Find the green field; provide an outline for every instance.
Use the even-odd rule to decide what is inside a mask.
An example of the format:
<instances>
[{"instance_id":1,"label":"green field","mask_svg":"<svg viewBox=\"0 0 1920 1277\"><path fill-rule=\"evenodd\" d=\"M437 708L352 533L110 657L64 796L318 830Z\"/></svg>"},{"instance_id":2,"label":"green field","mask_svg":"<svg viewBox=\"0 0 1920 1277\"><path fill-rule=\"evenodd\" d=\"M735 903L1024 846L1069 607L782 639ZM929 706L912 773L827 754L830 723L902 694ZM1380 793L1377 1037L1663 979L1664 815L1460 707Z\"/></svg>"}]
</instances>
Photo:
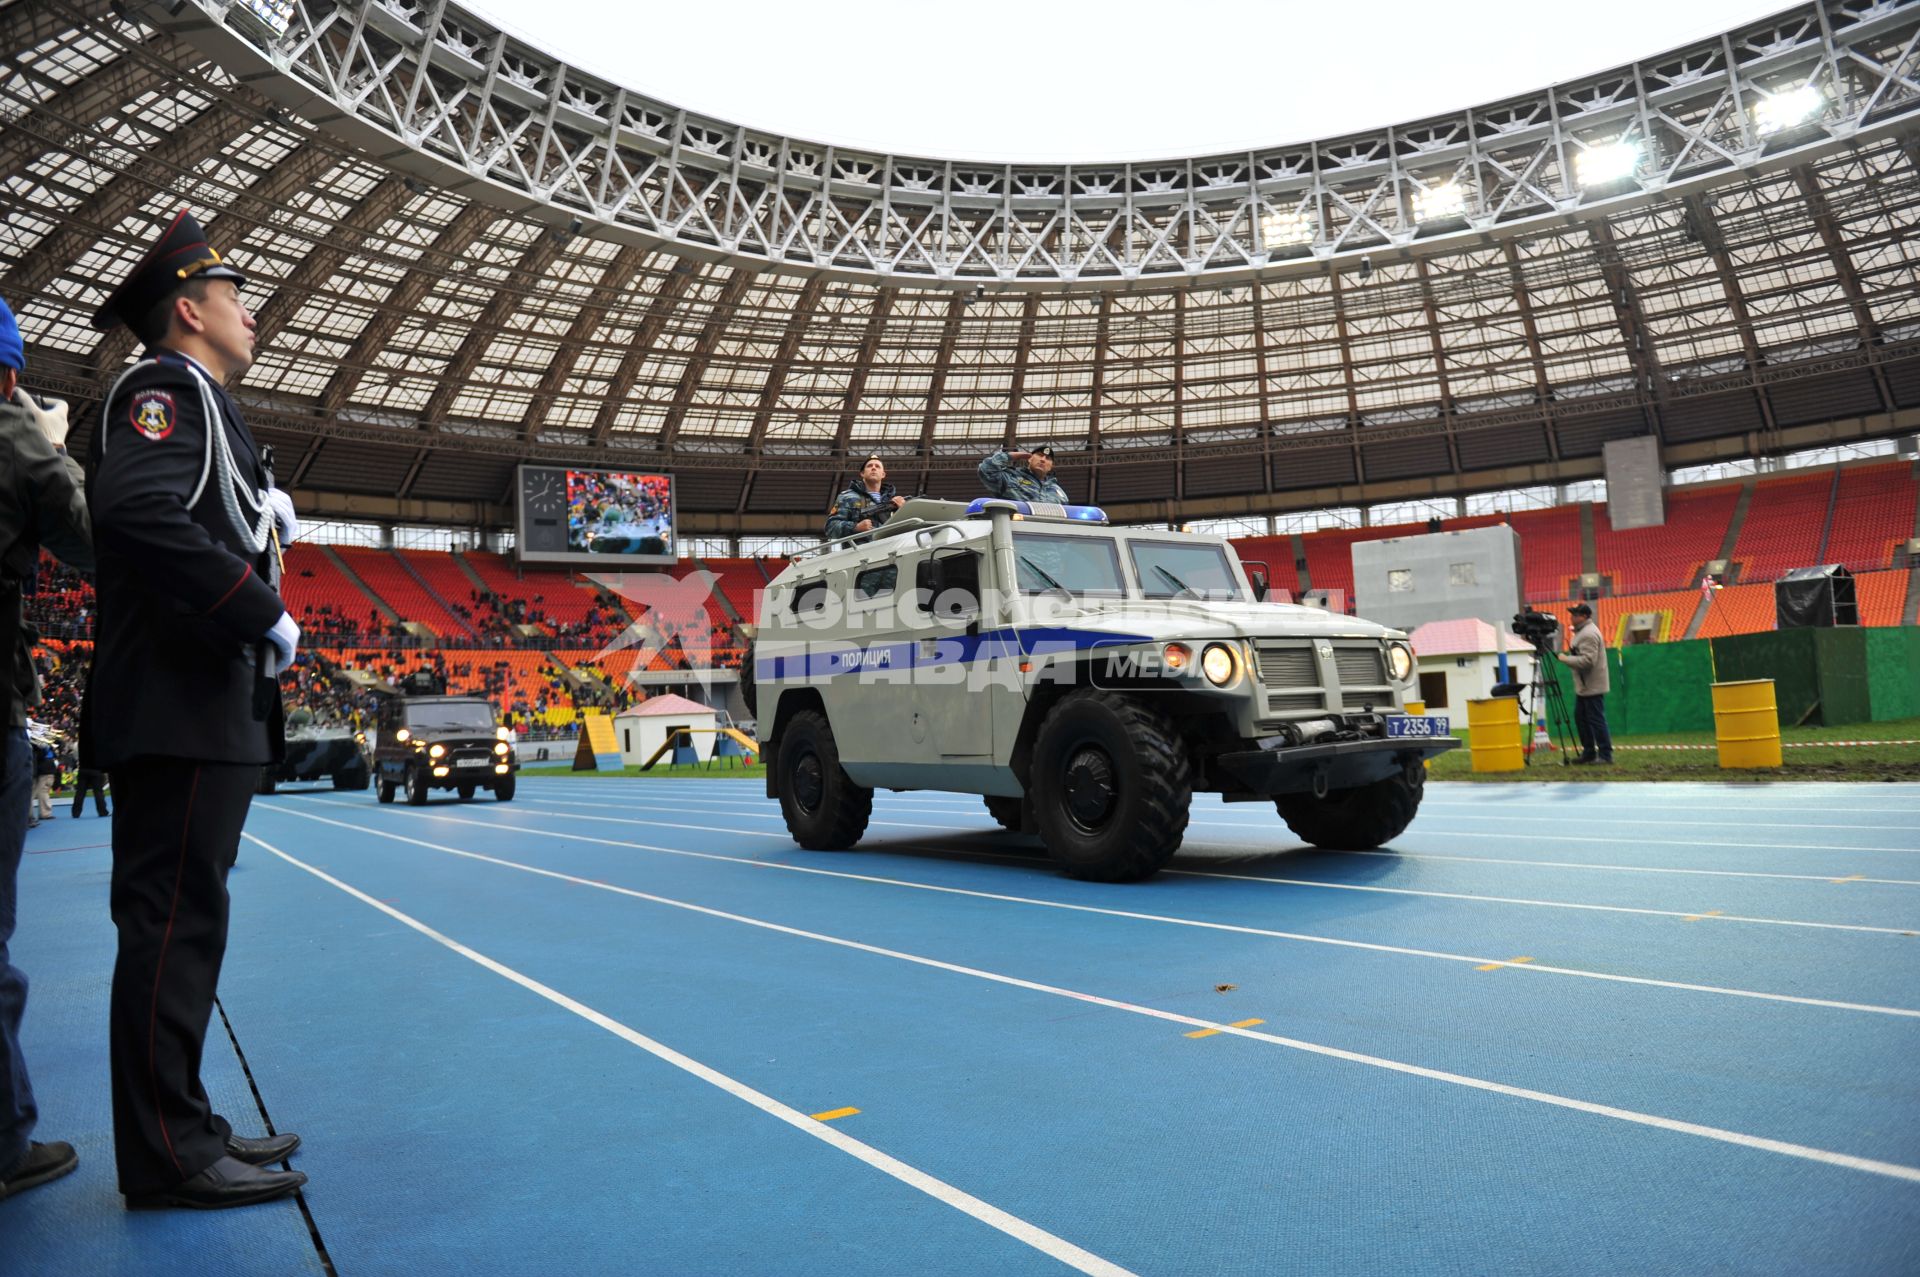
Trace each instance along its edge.
<instances>
[{"instance_id":1,"label":"green field","mask_svg":"<svg viewBox=\"0 0 1920 1277\"><path fill-rule=\"evenodd\" d=\"M1920 718L1834 727L1783 728L1783 766L1775 770L1722 770L1713 749L1667 750L1634 749L1630 746L1669 745L1714 745L1711 731L1617 737L1614 767L1577 767L1564 765L1560 752L1536 753L1529 767L1517 772L1475 774L1471 769L1467 730L1454 732L1464 745L1432 762L1431 778L1483 782L1601 781L1880 780L1920 780L1920 745L1888 743L1863 746L1819 746L1821 741L1920 741Z\"/></svg>"}]
</instances>

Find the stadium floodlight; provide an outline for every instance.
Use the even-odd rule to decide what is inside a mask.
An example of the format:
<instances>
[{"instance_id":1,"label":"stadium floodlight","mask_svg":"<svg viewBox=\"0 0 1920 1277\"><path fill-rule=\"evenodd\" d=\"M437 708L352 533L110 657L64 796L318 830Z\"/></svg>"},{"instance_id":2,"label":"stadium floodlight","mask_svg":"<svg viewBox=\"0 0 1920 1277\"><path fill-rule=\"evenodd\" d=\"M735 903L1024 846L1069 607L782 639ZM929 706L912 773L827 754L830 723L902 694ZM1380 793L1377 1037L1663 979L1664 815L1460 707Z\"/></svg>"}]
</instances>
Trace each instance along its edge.
<instances>
[{"instance_id":1,"label":"stadium floodlight","mask_svg":"<svg viewBox=\"0 0 1920 1277\"><path fill-rule=\"evenodd\" d=\"M1269 210L1261 216L1261 230L1264 243L1270 248L1302 245L1311 243L1314 237L1314 227L1312 219L1306 212L1299 210Z\"/></svg>"},{"instance_id":2,"label":"stadium floodlight","mask_svg":"<svg viewBox=\"0 0 1920 1277\"><path fill-rule=\"evenodd\" d=\"M1587 147L1576 155L1574 161L1575 177L1580 186L1588 188L1610 184L1632 176L1640 162L1641 152L1637 144L1620 140Z\"/></svg>"},{"instance_id":3,"label":"stadium floodlight","mask_svg":"<svg viewBox=\"0 0 1920 1277\"><path fill-rule=\"evenodd\" d=\"M1431 186L1417 186L1413 198L1415 222L1430 223L1464 218L1466 211L1466 195L1458 180L1450 180Z\"/></svg>"},{"instance_id":4,"label":"stadium floodlight","mask_svg":"<svg viewBox=\"0 0 1920 1277\"><path fill-rule=\"evenodd\" d=\"M1815 85L1809 83L1771 95L1763 94L1752 109L1757 133L1763 137L1787 130L1807 122L1820 114L1826 106L1825 97Z\"/></svg>"}]
</instances>

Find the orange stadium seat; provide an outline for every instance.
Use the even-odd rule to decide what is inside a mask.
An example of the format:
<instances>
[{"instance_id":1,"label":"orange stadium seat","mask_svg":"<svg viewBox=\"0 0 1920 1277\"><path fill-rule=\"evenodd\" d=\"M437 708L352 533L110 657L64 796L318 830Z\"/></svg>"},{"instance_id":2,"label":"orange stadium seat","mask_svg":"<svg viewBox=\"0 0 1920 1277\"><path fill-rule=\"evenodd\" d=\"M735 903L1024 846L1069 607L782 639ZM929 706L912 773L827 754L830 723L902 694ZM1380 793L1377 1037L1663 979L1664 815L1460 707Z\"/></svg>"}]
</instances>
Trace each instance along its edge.
<instances>
[{"instance_id":1,"label":"orange stadium seat","mask_svg":"<svg viewBox=\"0 0 1920 1277\"><path fill-rule=\"evenodd\" d=\"M1696 489L1676 489L1666 496L1666 522L1663 526L1614 531L1606 504L1598 502L1593 510L1597 571L1611 578L1614 594L1625 594L1697 586L1705 564L1718 556L1740 494L1739 483Z\"/></svg>"},{"instance_id":2,"label":"orange stadium seat","mask_svg":"<svg viewBox=\"0 0 1920 1277\"><path fill-rule=\"evenodd\" d=\"M1890 566L1896 548L1915 535L1916 500L1920 493L1911 462L1900 462L1842 469L1828 546L1822 558L1828 563L1841 563L1857 574Z\"/></svg>"},{"instance_id":3,"label":"orange stadium seat","mask_svg":"<svg viewBox=\"0 0 1920 1277\"><path fill-rule=\"evenodd\" d=\"M1757 486L1732 556L1740 565L1740 582L1774 581L1790 570L1815 564L1833 481L1831 474L1763 480Z\"/></svg>"},{"instance_id":4,"label":"orange stadium seat","mask_svg":"<svg viewBox=\"0 0 1920 1277\"><path fill-rule=\"evenodd\" d=\"M1861 624L1867 626L1892 626L1901 624L1908 595L1911 574L1904 569L1861 572L1855 579L1856 592Z\"/></svg>"}]
</instances>

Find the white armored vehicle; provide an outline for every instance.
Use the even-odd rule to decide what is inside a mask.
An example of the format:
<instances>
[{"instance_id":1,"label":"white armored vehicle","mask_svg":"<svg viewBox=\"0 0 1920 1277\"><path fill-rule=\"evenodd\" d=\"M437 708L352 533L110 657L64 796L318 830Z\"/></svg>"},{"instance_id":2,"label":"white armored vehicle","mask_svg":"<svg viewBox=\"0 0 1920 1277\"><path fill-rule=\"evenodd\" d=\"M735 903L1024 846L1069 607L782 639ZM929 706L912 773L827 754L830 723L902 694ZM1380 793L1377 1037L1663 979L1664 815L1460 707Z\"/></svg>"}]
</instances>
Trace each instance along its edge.
<instances>
[{"instance_id":1,"label":"white armored vehicle","mask_svg":"<svg viewBox=\"0 0 1920 1277\"><path fill-rule=\"evenodd\" d=\"M1422 734L1429 721L1401 714L1414 678L1414 658L1401 632L1317 609L1265 602L1265 578L1248 572L1224 538L1108 525L1099 509L982 499L969 504L914 498L883 526L797 557L765 591L747 690L763 742L768 795L778 799L793 839L808 849L847 849L864 834L876 788L977 793L1004 827L1036 834L1070 875L1121 882L1152 876L1179 848L1194 790L1236 801L1272 801L1295 836L1321 848L1370 849L1396 837L1413 820L1424 789L1424 760L1459 743Z\"/></svg>"}]
</instances>

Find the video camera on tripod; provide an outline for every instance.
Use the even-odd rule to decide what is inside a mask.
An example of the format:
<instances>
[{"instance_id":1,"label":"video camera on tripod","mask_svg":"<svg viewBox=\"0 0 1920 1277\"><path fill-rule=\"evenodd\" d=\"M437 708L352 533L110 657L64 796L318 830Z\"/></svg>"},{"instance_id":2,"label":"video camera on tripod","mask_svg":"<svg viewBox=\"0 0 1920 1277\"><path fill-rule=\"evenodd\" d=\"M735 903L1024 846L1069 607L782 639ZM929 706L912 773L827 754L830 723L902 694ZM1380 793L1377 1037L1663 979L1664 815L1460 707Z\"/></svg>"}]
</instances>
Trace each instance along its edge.
<instances>
[{"instance_id":1,"label":"video camera on tripod","mask_svg":"<svg viewBox=\"0 0 1920 1277\"><path fill-rule=\"evenodd\" d=\"M1557 659L1553 650L1560 628L1559 617L1527 607L1512 617L1511 624L1513 633L1533 648L1535 655L1535 672L1530 694L1526 682L1512 683L1513 693L1520 699L1527 723L1534 724L1544 705L1544 721L1561 751L1563 765L1568 761L1575 734L1571 719L1555 670L1542 668L1542 663ZM1530 740L1526 752L1527 761L1532 762L1533 746Z\"/></svg>"},{"instance_id":2,"label":"video camera on tripod","mask_svg":"<svg viewBox=\"0 0 1920 1277\"><path fill-rule=\"evenodd\" d=\"M1514 633L1538 651L1550 649L1559 631L1560 623L1556 616L1527 607L1513 616L1511 624Z\"/></svg>"}]
</instances>

